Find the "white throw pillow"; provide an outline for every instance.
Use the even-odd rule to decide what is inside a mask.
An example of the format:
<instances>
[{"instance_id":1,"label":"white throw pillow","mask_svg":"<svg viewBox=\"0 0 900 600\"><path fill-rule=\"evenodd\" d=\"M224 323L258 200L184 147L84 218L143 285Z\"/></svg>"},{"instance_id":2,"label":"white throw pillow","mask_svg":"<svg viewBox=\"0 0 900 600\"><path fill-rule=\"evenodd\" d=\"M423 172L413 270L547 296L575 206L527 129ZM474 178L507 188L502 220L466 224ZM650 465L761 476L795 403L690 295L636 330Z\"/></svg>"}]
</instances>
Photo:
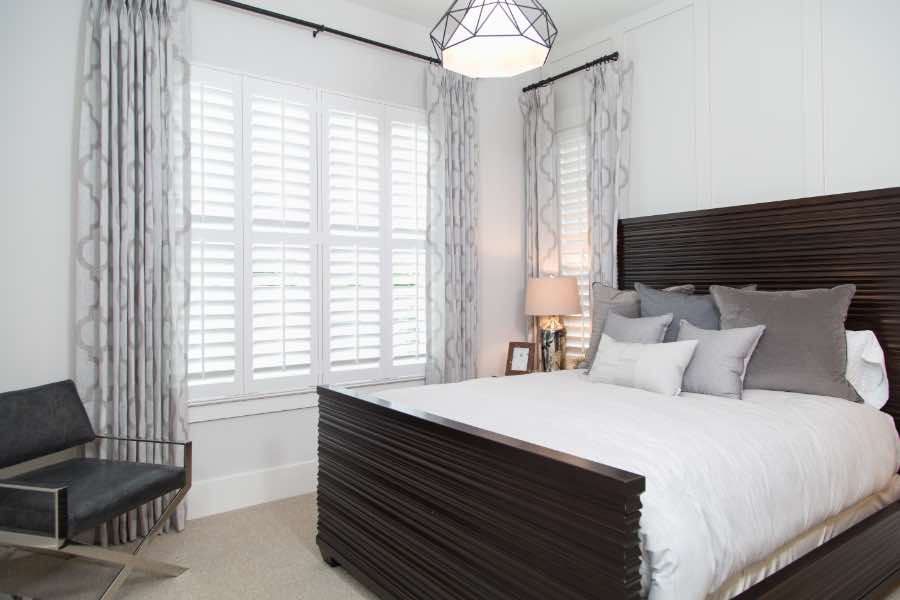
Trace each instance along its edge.
<instances>
[{"instance_id":1,"label":"white throw pillow","mask_svg":"<svg viewBox=\"0 0 900 600\"><path fill-rule=\"evenodd\" d=\"M879 409L885 405L889 397L889 385L883 351L873 331L848 331L846 333L848 359L846 373L846 378L863 399L865 403Z\"/></svg>"},{"instance_id":2,"label":"white throw pillow","mask_svg":"<svg viewBox=\"0 0 900 600\"><path fill-rule=\"evenodd\" d=\"M668 396L675 396L680 393L684 373L692 358L697 345L697 340L652 344L625 343L616 341L604 333L601 338L594 360L588 375L590 381L641 389Z\"/></svg>"}]
</instances>

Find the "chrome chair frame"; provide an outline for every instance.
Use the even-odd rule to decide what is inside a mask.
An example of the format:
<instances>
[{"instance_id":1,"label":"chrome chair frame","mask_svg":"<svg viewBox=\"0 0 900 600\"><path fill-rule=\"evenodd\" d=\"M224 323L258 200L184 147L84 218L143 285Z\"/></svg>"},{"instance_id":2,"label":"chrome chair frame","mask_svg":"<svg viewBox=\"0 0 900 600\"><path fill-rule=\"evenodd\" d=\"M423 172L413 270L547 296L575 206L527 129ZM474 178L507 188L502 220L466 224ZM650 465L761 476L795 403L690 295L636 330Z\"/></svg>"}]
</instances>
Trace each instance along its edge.
<instances>
[{"instance_id":1,"label":"chrome chair frame","mask_svg":"<svg viewBox=\"0 0 900 600\"><path fill-rule=\"evenodd\" d=\"M65 558L79 557L87 560L121 566L118 572L100 596L99 600L111 600L133 569L166 577L176 577L187 571L186 567L153 560L140 555L149 545L186 496L192 485L192 445L190 441L183 442L99 435L94 435L98 441L116 441L181 446L183 450L183 467L185 471L185 484L168 503L160 516L148 532L130 553L113 551L103 547L84 544L69 539L67 528L67 491L65 487L53 488L0 481L0 488L47 493L52 494L54 536L47 536L0 530L0 544L23 550Z\"/></svg>"}]
</instances>

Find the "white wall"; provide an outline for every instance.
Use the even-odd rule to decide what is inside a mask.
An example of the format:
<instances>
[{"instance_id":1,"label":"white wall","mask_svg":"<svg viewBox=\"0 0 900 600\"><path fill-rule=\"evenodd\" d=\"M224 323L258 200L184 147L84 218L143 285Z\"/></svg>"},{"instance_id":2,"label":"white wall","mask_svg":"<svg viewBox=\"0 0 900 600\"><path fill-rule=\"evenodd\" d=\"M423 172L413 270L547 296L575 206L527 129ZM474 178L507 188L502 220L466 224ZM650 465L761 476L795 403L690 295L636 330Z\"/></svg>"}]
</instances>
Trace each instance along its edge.
<instances>
[{"instance_id":1,"label":"white wall","mask_svg":"<svg viewBox=\"0 0 900 600\"><path fill-rule=\"evenodd\" d=\"M518 96L523 86L521 79L479 80L478 95L480 138L480 201L478 242L480 267L479 338L478 376L502 375L505 371L508 342L525 340L524 292L525 278L524 255L524 173L523 119L518 104Z\"/></svg>"},{"instance_id":2,"label":"white wall","mask_svg":"<svg viewBox=\"0 0 900 600\"><path fill-rule=\"evenodd\" d=\"M613 25L599 26L592 34L561 42L537 78L564 70L615 49L635 62L630 204L623 209L626 215L635 216L900 185L900 35L900 3L893 0L669 0ZM563 110L570 111L579 98L569 82L559 87Z\"/></svg>"},{"instance_id":3,"label":"white wall","mask_svg":"<svg viewBox=\"0 0 900 600\"><path fill-rule=\"evenodd\" d=\"M73 275L72 252L74 220L73 199L75 187L77 82L81 67L81 39L82 3L52 0L0 1L0 42L3 48L0 63L0 188L3 197L0 203L0 392L67 378L73 374Z\"/></svg>"}]
</instances>

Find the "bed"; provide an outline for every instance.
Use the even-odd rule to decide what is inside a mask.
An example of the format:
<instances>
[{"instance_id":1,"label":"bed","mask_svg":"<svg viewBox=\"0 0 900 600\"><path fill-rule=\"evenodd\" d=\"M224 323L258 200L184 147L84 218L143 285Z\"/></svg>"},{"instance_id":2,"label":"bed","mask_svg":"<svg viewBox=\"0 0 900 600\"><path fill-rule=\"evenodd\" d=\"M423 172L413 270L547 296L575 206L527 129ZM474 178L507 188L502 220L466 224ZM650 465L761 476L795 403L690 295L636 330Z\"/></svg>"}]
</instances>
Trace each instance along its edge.
<instances>
[{"instance_id":1,"label":"bed","mask_svg":"<svg viewBox=\"0 0 900 600\"><path fill-rule=\"evenodd\" d=\"M619 226L619 288L626 289L638 281L660 287L686 282L697 285L757 283L761 289L801 289L850 282L858 285L846 327L875 330L885 350L893 394L883 413L841 400L812 396L781 403L776 392L751 391L737 410L715 411L723 403L698 395L655 406L653 395L608 385L602 404L588 402L602 384L586 384L580 371L485 380L363 397L339 388L320 387L318 544L326 563L343 566L382 598L479 599L695 598L876 598L897 583L900 573L900 520L896 421L900 413L900 188L625 220ZM559 388L555 404L546 402L546 394Z\"/></svg>"}]
</instances>

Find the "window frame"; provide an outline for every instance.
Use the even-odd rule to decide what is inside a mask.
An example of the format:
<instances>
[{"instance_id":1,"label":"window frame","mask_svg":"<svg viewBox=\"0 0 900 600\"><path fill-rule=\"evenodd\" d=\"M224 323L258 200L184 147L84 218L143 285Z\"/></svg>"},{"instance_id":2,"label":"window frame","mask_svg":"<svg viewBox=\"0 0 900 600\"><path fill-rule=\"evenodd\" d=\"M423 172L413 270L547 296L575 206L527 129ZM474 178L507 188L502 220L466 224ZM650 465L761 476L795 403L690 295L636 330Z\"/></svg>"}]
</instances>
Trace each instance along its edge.
<instances>
[{"instance_id":1,"label":"window frame","mask_svg":"<svg viewBox=\"0 0 900 600\"><path fill-rule=\"evenodd\" d=\"M289 81L284 81L193 62L194 78L202 84L213 78L217 82L232 82L235 92L236 113L235 170L236 187L235 230L227 238L235 243L236 326L235 331L235 381L230 383L200 384L189 383L189 407L208 415L212 405L229 404L223 415L256 414L311 406L309 396L318 384L367 385L417 382L424 379L425 361L395 366L393 355L393 250L399 248L425 248L424 232L420 239L394 238L392 216L391 118L414 118L416 127L427 125L425 109L382 102ZM309 233L253 231L252 216L250 143L251 89L293 90L310 99L314 138L312 150L313 186ZM312 304L311 309L311 368L309 374L267 379L253 379L253 277L252 258L253 244L258 241L308 245L311 253ZM379 233L370 236L329 233L327 185L328 170L327 121L329 108L343 103L375 107L379 124ZM361 243L376 246L379 252L380 312L380 351L378 367L332 372L329 362L329 248L335 245L356 245ZM222 232L192 229L192 241L223 237ZM256 406L237 409L234 404L247 402Z\"/></svg>"}]
</instances>

